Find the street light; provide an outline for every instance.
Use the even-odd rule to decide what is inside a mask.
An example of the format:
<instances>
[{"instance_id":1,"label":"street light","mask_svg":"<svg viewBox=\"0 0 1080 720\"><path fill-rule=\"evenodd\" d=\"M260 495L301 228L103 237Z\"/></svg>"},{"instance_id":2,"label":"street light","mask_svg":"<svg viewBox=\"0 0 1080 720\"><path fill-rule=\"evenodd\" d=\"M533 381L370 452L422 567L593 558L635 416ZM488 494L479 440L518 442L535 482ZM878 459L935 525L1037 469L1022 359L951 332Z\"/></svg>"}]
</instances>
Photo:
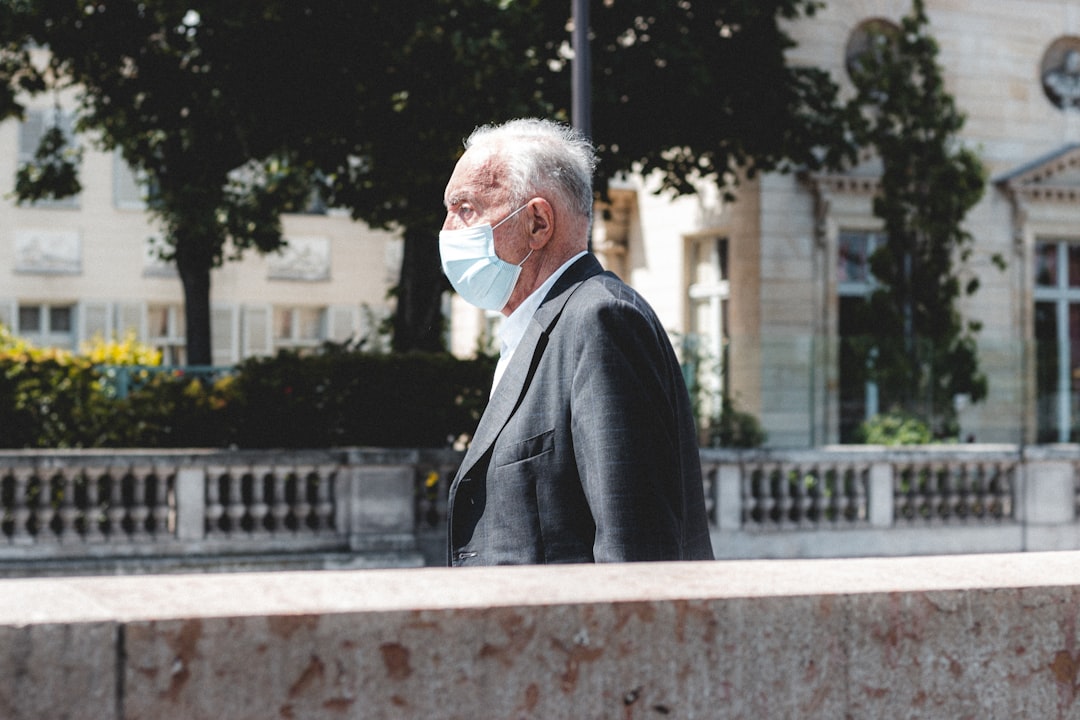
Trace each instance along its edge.
<instances>
[{"instance_id":1,"label":"street light","mask_svg":"<svg viewBox=\"0 0 1080 720\"><path fill-rule=\"evenodd\" d=\"M589 32L589 0L572 0L572 16L573 22L572 45L574 56L572 68L572 124L587 137L591 137L591 104Z\"/></svg>"},{"instance_id":2,"label":"street light","mask_svg":"<svg viewBox=\"0 0 1080 720\"><path fill-rule=\"evenodd\" d=\"M572 68L572 124L586 137L591 139L590 56L588 31L589 27L589 0L572 0L572 14L573 24L572 45L574 56ZM592 236L592 229L590 228L587 240L587 249L591 252L593 247Z\"/></svg>"}]
</instances>

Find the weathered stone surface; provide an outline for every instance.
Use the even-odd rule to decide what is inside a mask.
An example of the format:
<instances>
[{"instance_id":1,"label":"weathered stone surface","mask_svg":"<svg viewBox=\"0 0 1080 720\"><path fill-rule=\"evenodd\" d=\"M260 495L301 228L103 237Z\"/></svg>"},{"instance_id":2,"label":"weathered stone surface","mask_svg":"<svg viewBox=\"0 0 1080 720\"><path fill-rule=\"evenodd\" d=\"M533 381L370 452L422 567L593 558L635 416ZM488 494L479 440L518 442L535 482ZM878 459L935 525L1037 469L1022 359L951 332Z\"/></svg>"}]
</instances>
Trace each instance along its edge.
<instances>
[{"instance_id":1,"label":"weathered stone surface","mask_svg":"<svg viewBox=\"0 0 1080 720\"><path fill-rule=\"evenodd\" d=\"M352 718L645 718L1080 717L1079 553L825 561L773 561L470 569L443 569L0 581L0 717L9 718Z\"/></svg>"},{"instance_id":2,"label":"weathered stone surface","mask_svg":"<svg viewBox=\"0 0 1080 720\"><path fill-rule=\"evenodd\" d=\"M117 684L117 625L109 622L78 624L56 623L0 626L0 718L15 720L27 719L78 720L85 718L114 719L120 689Z\"/></svg>"}]
</instances>

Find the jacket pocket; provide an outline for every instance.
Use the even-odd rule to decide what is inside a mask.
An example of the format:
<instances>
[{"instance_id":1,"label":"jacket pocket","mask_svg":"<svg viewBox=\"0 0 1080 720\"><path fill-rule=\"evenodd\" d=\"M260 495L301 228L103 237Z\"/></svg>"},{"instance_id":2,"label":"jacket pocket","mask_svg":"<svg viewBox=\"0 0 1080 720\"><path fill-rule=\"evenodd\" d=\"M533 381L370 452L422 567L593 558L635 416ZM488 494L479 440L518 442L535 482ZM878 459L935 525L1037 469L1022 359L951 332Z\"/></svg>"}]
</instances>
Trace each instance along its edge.
<instances>
[{"instance_id":1,"label":"jacket pocket","mask_svg":"<svg viewBox=\"0 0 1080 720\"><path fill-rule=\"evenodd\" d=\"M540 434L519 442L503 447L496 447L493 461L496 468L530 459L554 451L554 440L555 430L551 429Z\"/></svg>"}]
</instances>

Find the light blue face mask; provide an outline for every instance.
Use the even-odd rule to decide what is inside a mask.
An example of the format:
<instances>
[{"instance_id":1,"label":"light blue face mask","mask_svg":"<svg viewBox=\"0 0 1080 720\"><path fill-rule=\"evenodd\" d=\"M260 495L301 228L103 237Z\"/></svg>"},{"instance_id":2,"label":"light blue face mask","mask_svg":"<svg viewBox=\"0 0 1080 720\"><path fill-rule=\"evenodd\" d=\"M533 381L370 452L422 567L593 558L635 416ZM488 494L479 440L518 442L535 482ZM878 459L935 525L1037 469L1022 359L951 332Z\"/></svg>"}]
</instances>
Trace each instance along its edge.
<instances>
[{"instance_id":1,"label":"light blue face mask","mask_svg":"<svg viewBox=\"0 0 1080 720\"><path fill-rule=\"evenodd\" d=\"M486 310L501 311L511 296L521 271L521 266L531 255L533 250L517 265L505 262L496 255L494 244L494 229L525 208L527 203L511 213L493 226L487 223L460 229L439 231L439 245L443 271L453 287L463 299L473 305Z\"/></svg>"}]
</instances>

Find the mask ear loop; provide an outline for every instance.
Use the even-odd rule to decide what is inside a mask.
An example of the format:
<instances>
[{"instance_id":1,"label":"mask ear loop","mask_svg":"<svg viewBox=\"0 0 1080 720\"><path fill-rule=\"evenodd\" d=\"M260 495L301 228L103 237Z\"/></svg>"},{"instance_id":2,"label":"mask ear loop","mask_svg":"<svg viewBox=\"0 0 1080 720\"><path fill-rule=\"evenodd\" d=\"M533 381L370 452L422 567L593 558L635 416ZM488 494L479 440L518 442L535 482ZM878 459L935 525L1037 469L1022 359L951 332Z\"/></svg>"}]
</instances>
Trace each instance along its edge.
<instances>
[{"instance_id":1,"label":"mask ear loop","mask_svg":"<svg viewBox=\"0 0 1080 720\"><path fill-rule=\"evenodd\" d=\"M493 226L492 225L492 230L498 227L520 212L527 207L529 203L527 202L515 210ZM529 259L535 250L530 248L529 252L521 262L517 264L517 268L521 268L525 261Z\"/></svg>"},{"instance_id":2,"label":"mask ear loop","mask_svg":"<svg viewBox=\"0 0 1080 720\"><path fill-rule=\"evenodd\" d=\"M528 202L523 205L508 215L493 226L492 227L493 230L501 225L507 221L522 210L528 207Z\"/></svg>"}]
</instances>

